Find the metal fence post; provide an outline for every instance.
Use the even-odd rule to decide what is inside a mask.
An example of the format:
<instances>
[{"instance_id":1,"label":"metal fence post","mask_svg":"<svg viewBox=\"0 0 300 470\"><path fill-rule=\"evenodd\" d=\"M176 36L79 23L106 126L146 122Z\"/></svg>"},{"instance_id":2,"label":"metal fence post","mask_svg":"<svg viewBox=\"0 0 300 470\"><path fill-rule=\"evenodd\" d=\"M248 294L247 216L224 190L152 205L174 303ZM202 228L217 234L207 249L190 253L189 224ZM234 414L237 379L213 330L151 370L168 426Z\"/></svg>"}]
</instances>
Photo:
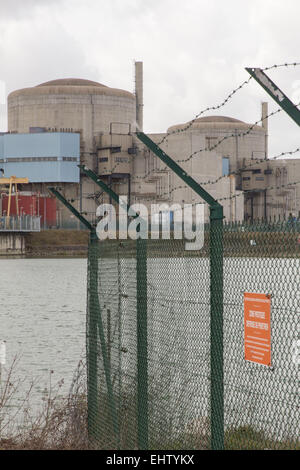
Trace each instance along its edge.
<instances>
[{"instance_id":1,"label":"metal fence post","mask_svg":"<svg viewBox=\"0 0 300 470\"><path fill-rule=\"evenodd\" d=\"M147 241L139 237L136 241L136 261L137 265L136 269L137 281L137 420L138 448L142 450L147 450L149 438L148 435L148 356L147 308ZM132 211L127 203L122 202L118 195L109 187L91 170L84 165L79 165L79 168L116 202L126 210L128 214L131 212L130 216L134 218L138 215Z\"/></svg>"},{"instance_id":2,"label":"metal fence post","mask_svg":"<svg viewBox=\"0 0 300 470\"><path fill-rule=\"evenodd\" d=\"M90 231L89 249L88 284L88 318L87 323L89 336L87 345L89 358L88 363L88 422L89 436L94 444L99 438L99 432L97 416L99 412L98 405L97 372L97 343L96 338L98 330L103 362L107 392L107 396L113 430L116 437L116 444L119 449L119 434L117 414L113 392L111 373L110 367L108 361L107 350L101 313L98 292L98 239L96 229L53 187L48 188ZM96 424L95 431L91 428Z\"/></svg>"},{"instance_id":3,"label":"metal fence post","mask_svg":"<svg viewBox=\"0 0 300 470\"><path fill-rule=\"evenodd\" d=\"M97 352L94 348L92 343L94 340L97 345L95 334L97 336L96 331L98 330L102 355L103 359L103 363L107 392L108 405L112 422L112 427L116 440L116 448L120 449L118 419L114 396L113 389L110 365L108 359L108 353L105 339L104 330L98 295L98 238L96 233L93 229L90 236L91 248L89 255L89 287L90 291L89 304L89 312L91 331L91 338L89 338L89 344L92 348L92 353L89 354L89 364L92 368L90 389L91 393L90 398L92 402L89 406L90 410L96 410L95 417L90 415L91 425L96 422L96 427L97 431L92 432L92 437L96 442L100 440L98 414L100 411L98 406L97 374L97 366L92 365L92 361L95 360L97 365ZM95 387L97 397L93 397L93 391L92 387Z\"/></svg>"},{"instance_id":4,"label":"metal fence post","mask_svg":"<svg viewBox=\"0 0 300 470\"><path fill-rule=\"evenodd\" d=\"M95 296L98 295L98 289L97 285L98 279L98 257L96 252L97 248L97 236L95 232L91 230L90 234L90 238L88 263L88 274L89 278L88 287L88 303L87 326L88 341L87 344L87 359L88 357L87 369L88 419L88 431L89 443L94 444L100 439L97 431L99 424L97 417L98 411L98 397L97 374L97 316L93 314L95 307Z\"/></svg>"},{"instance_id":5,"label":"metal fence post","mask_svg":"<svg viewBox=\"0 0 300 470\"><path fill-rule=\"evenodd\" d=\"M210 354L211 358L211 444L212 449L224 449L224 404L223 381L223 206L214 199L199 183L186 173L182 168L145 134L141 132L137 132L137 137L189 186L203 199L209 204L210 208L210 307L211 323L210 328L211 350Z\"/></svg>"},{"instance_id":6,"label":"metal fence post","mask_svg":"<svg viewBox=\"0 0 300 470\"><path fill-rule=\"evenodd\" d=\"M147 240L140 238L136 239L137 269L137 401L138 423L138 448L141 450L148 450L148 349L147 326Z\"/></svg>"},{"instance_id":7,"label":"metal fence post","mask_svg":"<svg viewBox=\"0 0 300 470\"><path fill-rule=\"evenodd\" d=\"M210 309L210 316L211 320L210 329L210 340L211 348L210 352L211 360L211 448L214 450L220 450L224 449L224 396L223 373L223 206L211 206L210 211Z\"/></svg>"}]
</instances>

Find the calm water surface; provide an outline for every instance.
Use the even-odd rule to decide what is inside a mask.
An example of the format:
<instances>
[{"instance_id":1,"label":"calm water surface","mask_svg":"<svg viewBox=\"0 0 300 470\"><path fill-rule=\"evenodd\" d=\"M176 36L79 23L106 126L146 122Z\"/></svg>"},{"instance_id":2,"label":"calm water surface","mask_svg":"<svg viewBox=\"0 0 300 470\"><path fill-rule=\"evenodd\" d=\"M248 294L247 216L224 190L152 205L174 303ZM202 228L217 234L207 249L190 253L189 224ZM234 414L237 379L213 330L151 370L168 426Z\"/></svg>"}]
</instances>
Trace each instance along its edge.
<instances>
[{"instance_id":1,"label":"calm water surface","mask_svg":"<svg viewBox=\"0 0 300 470\"><path fill-rule=\"evenodd\" d=\"M230 258L224 260L224 345L225 409L227 423L263 427L279 435L279 429L284 430L285 435L297 436L299 431L299 397L298 366L293 362L292 349L294 341L298 338L299 318L299 281L300 259L262 259ZM19 356L18 375L29 383L33 379L37 380L33 397L36 403L40 403L45 387L49 387L49 373L53 369L52 382L64 379L63 392L68 392L78 362L85 357L86 287L87 259L12 259L0 261L0 338L7 341L7 370L15 356ZM209 372L209 268L207 259L155 259L148 259L149 337L149 372L162 384L166 383L163 391L169 398L170 414L183 423L208 414ZM118 260L103 259L100 302L104 323L110 311L112 341L111 345L120 369L133 377L136 363L135 325L136 311L136 273L134 260L125 260L119 265ZM245 292L266 292L272 294L272 369L244 362L243 345L243 294ZM179 412L178 397L186 403L184 417ZM171 364L177 365L170 377Z\"/></svg>"},{"instance_id":2,"label":"calm water surface","mask_svg":"<svg viewBox=\"0 0 300 470\"><path fill-rule=\"evenodd\" d=\"M35 380L36 384L33 391L33 400L38 404L41 400L42 394L45 388L49 387L49 378L50 370L54 371L51 378L53 385L64 378L63 392L68 392L78 362L85 356L86 281L87 259L0 259L0 340L6 340L6 364L2 370L2 380L16 355L19 359L15 375L26 382L23 386L23 392L31 380Z\"/></svg>"}]
</instances>

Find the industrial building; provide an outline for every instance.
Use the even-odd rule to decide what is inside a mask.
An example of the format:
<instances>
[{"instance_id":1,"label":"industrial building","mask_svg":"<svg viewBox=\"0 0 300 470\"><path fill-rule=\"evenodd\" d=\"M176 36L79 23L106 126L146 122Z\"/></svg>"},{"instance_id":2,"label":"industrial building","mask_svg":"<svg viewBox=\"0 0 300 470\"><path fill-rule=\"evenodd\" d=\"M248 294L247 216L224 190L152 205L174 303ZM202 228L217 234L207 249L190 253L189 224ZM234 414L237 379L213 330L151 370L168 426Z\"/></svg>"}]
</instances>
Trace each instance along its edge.
<instances>
[{"instance_id":1,"label":"industrial building","mask_svg":"<svg viewBox=\"0 0 300 470\"><path fill-rule=\"evenodd\" d=\"M300 181L300 159L275 160L269 159L255 164L255 161L245 160L245 169L241 171L241 187L245 196L245 219L253 220L254 219L287 219L291 218L296 219L300 218L300 190L298 182Z\"/></svg>"},{"instance_id":2,"label":"industrial building","mask_svg":"<svg viewBox=\"0 0 300 470\"><path fill-rule=\"evenodd\" d=\"M63 195L91 222L95 222L97 205L108 201L108 197L95 184L79 171L78 163L84 164L94 171L120 195L127 195L131 204L136 202L148 205L166 203L170 205L201 202L191 189L185 187L179 178L145 147L135 136L136 127L143 130L143 62L135 62L135 93L117 89L93 81L73 78L55 80L12 92L8 97L8 132L0 136L0 167L5 176L27 177L29 182L20 186L17 197L22 198L23 215L31 206L32 213L43 216L43 227L75 227L77 223L67 210L58 202L51 206L47 198L52 199L47 188L52 185L58 187ZM164 133L147 135L157 143L209 192L224 205L225 218L229 221L293 214L298 216L300 195L298 186L286 186L300 171L298 160L268 160L268 138L267 103L262 103L262 126L252 125L227 116L211 116L198 118L189 123L173 125ZM0 213L6 210L5 193L1 199ZM20 204L11 204L12 211L16 211ZM26 197L32 198L31 204L26 203ZM49 207L48 218L46 212L47 203Z\"/></svg>"},{"instance_id":3,"label":"industrial building","mask_svg":"<svg viewBox=\"0 0 300 470\"><path fill-rule=\"evenodd\" d=\"M8 95L8 132L13 135L4 136L9 140L14 138L16 134L27 134L28 139L32 142L32 147L23 158L32 158L31 152L35 146L34 140L38 138L46 140L50 133L64 136L58 153L55 138L50 139L47 148L48 155L43 158L53 156L62 160L44 160L40 162L39 172L37 176L34 166L38 164L31 162L27 166L27 173L30 183L23 190L44 194L51 183L59 186L61 191L67 199L71 200L80 212L84 212L90 220L94 220L97 204L95 197L98 188L79 173L79 169L75 172L74 166L81 162L98 173L98 161L104 158L107 152L115 153L115 159L124 160L124 164L119 170L118 181L128 177L131 172L130 168L131 164L128 149L132 147L133 124L136 118L136 100L134 94L122 90L111 88L96 82L78 79L61 79L41 84L35 87L18 90ZM72 226L72 220L69 213L58 203L57 210L57 226ZM13 170L17 174L21 171L26 171L24 167L25 163L17 161ZM73 149L67 149L67 144L63 145L66 141ZM49 176L41 179L41 172ZM71 180L66 178L69 169ZM51 181L50 174L55 174L55 178ZM60 178L57 172L60 168ZM111 177L116 179L116 174Z\"/></svg>"}]
</instances>

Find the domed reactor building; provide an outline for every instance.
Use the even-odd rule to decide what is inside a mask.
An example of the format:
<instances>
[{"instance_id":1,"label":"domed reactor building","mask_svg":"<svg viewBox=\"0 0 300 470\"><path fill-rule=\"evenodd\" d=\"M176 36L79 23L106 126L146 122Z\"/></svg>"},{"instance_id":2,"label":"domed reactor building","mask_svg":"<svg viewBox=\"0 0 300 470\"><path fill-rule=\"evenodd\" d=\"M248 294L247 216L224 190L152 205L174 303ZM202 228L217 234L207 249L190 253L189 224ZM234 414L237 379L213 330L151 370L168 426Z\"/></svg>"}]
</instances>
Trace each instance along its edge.
<instances>
[{"instance_id":1,"label":"domed reactor building","mask_svg":"<svg viewBox=\"0 0 300 470\"><path fill-rule=\"evenodd\" d=\"M35 86L15 91L8 96L8 135L2 136L12 148L6 159L4 167L5 175L28 176L30 183L23 190L40 194L46 194L51 183L59 188L63 195L81 212L93 222L95 218L96 209L99 204L99 188L82 174L77 166L80 162L98 173L103 170L110 185L126 181L129 188L132 171L133 134L135 130L136 114L136 98L134 94L123 90L111 88L96 82L80 79L58 79ZM56 225L62 226L73 225L69 214L60 203L57 207ZM110 171L118 162L116 174Z\"/></svg>"},{"instance_id":2,"label":"domed reactor building","mask_svg":"<svg viewBox=\"0 0 300 470\"><path fill-rule=\"evenodd\" d=\"M198 196L189 188L146 147L135 136L136 127L143 131L143 62L135 62L135 93L113 88L97 82L75 78L53 80L36 86L15 91L8 96L8 132L0 134L0 162L6 176L28 177L30 183L22 185L19 197L23 198L18 204L21 214L41 215L42 227L53 227L72 228L78 227L78 222L48 191L48 186L54 186L92 223L96 223L96 210L101 203L110 202L108 196L78 169L79 163L84 164L95 172L119 195L127 195L130 203L144 203L150 211L151 204L186 204L202 202ZM232 221L269 216L292 212L296 195L281 196L267 189L271 184L275 186L278 178L282 181L288 181L286 161L268 161L267 135L267 103L262 104L262 126L252 125L227 116L213 116L201 117L187 123L172 126L164 133L147 135L157 143L195 179L223 204L226 220ZM5 209L5 199L2 198L2 214ZM12 213L16 205L12 204Z\"/></svg>"},{"instance_id":3,"label":"domed reactor building","mask_svg":"<svg viewBox=\"0 0 300 470\"><path fill-rule=\"evenodd\" d=\"M220 201L224 208L225 219L232 222L244 220L249 206L249 218L253 207L253 200L251 205L245 195L244 189L245 183L243 172L245 168L255 167L266 161L267 153L267 123L265 118L262 126L249 124L228 116L207 116L198 118L186 123L171 126L166 133L149 135L152 139L162 147L164 151L180 164L182 168L198 182L216 199ZM193 204L202 202L200 197L196 195L192 189L183 184L181 180L148 150L144 148L144 159L141 158L135 172L138 173L139 183L136 174L132 185L133 193L140 197L146 197L150 194L159 201L164 201L170 204ZM251 192L251 199L255 198L257 209L260 213L264 212L265 195L261 183L258 192ZM262 114L267 116L267 105L265 102L262 107ZM206 222L209 217L208 208L205 204L205 216ZM144 187L144 195L139 194ZM254 211L251 215L254 219Z\"/></svg>"}]
</instances>

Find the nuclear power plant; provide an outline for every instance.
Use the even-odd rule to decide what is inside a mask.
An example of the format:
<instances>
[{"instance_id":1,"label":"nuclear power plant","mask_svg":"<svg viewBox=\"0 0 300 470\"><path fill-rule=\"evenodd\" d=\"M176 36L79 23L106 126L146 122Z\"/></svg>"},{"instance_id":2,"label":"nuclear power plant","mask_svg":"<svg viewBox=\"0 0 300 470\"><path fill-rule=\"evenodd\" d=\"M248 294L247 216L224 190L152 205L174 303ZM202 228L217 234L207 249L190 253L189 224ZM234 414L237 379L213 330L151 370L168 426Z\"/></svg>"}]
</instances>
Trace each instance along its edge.
<instances>
[{"instance_id":1,"label":"nuclear power plant","mask_svg":"<svg viewBox=\"0 0 300 470\"><path fill-rule=\"evenodd\" d=\"M53 198L48 190L49 185L58 187L65 198L93 224L96 220L96 209L101 203L109 201L108 196L79 170L78 164L83 164L95 172L119 195L127 195L130 203L157 204L177 204L203 202L183 182L135 137L136 129L143 130L143 62L135 62L135 93L110 87L97 82L76 78L58 79L12 92L8 97L8 132L0 134L0 166L5 177L28 178L28 183L20 184L16 193L12 195L11 214L23 215L28 214L41 216L42 228L60 227L75 228L78 223L63 206ZM252 125L235 118L220 115L201 117L188 123L174 124L164 132L153 134L145 132L190 175L223 204L225 219L231 221L253 220L259 218L299 216L300 195L298 186L290 184L300 178L300 160L273 160L268 158L268 103L262 103L261 125ZM0 214L5 216L8 207L7 196L3 189L1 197Z\"/></svg>"}]
</instances>

